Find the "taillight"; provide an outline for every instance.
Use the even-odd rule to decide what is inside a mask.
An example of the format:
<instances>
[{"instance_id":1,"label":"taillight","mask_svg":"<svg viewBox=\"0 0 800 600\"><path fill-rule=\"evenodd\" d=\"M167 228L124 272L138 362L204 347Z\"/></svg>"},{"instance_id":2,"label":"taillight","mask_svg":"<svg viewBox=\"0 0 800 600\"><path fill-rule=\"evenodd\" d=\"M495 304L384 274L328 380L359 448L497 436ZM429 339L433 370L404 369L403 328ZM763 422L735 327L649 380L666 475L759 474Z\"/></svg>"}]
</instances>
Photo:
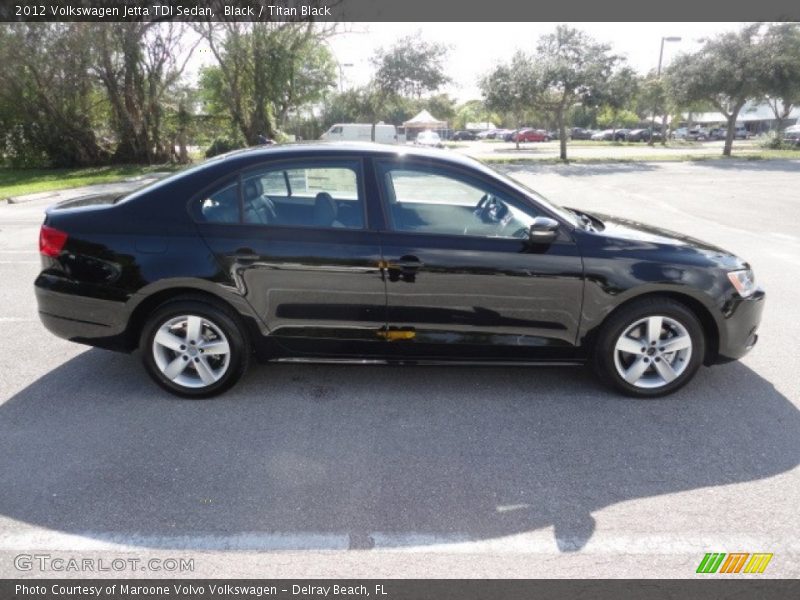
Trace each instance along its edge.
<instances>
[{"instance_id":1,"label":"taillight","mask_svg":"<svg viewBox=\"0 0 800 600\"><path fill-rule=\"evenodd\" d=\"M54 258L59 256L69 236L64 232L46 225L41 226L39 240L39 249L41 254Z\"/></svg>"}]
</instances>

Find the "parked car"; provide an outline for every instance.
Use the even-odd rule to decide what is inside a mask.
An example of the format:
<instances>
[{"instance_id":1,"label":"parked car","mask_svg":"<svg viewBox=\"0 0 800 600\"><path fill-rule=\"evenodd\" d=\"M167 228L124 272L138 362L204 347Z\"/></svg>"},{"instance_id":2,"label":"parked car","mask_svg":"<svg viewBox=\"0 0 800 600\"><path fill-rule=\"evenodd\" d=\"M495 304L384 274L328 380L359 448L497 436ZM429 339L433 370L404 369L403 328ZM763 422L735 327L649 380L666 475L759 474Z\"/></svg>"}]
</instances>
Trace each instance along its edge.
<instances>
[{"instance_id":1,"label":"parked car","mask_svg":"<svg viewBox=\"0 0 800 600\"><path fill-rule=\"evenodd\" d=\"M680 140L685 138L685 136L688 132L688 128L684 127L680 127L673 130L670 134L670 138Z\"/></svg>"},{"instance_id":2,"label":"parked car","mask_svg":"<svg viewBox=\"0 0 800 600\"><path fill-rule=\"evenodd\" d=\"M646 129L636 129L630 130L626 136L625 140L632 142L646 142L650 141L651 137L651 133L650 129L644 128ZM661 136L660 132L656 131L652 131L652 140L660 140Z\"/></svg>"},{"instance_id":3,"label":"parked car","mask_svg":"<svg viewBox=\"0 0 800 600\"><path fill-rule=\"evenodd\" d=\"M500 140L509 141L511 136L515 131L511 129L497 129L494 134L494 137L489 139L496 139Z\"/></svg>"},{"instance_id":4,"label":"parked car","mask_svg":"<svg viewBox=\"0 0 800 600\"><path fill-rule=\"evenodd\" d=\"M517 130L504 130L502 137L503 141L513 141L514 136L521 130L519 129L515 129Z\"/></svg>"},{"instance_id":5,"label":"parked car","mask_svg":"<svg viewBox=\"0 0 800 600\"><path fill-rule=\"evenodd\" d=\"M713 140L725 140L727 136L727 128L723 127L719 127L717 128L713 128L708 131L708 139ZM737 126L734 131L734 139L748 139L750 135L747 129L743 126Z\"/></svg>"},{"instance_id":6,"label":"parked car","mask_svg":"<svg viewBox=\"0 0 800 600\"><path fill-rule=\"evenodd\" d=\"M590 139L594 141L624 141L628 132L631 130L627 129L606 129L592 135Z\"/></svg>"},{"instance_id":7,"label":"parked car","mask_svg":"<svg viewBox=\"0 0 800 600\"><path fill-rule=\"evenodd\" d=\"M595 131L578 127L575 127L570 130L569 135L571 139L576 140L589 140Z\"/></svg>"},{"instance_id":8,"label":"parked car","mask_svg":"<svg viewBox=\"0 0 800 600\"><path fill-rule=\"evenodd\" d=\"M474 141L477 137L475 133L467 130L459 130L454 132L451 139L454 141Z\"/></svg>"},{"instance_id":9,"label":"parked car","mask_svg":"<svg viewBox=\"0 0 800 600\"><path fill-rule=\"evenodd\" d=\"M726 139L727 130L723 128L711 128L708 133L708 139L713 140L722 140Z\"/></svg>"},{"instance_id":10,"label":"parked car","mask_svg":"<svg viewBox=\"0 0 800 600\"><path fill-rule=\"evenodd\" d=\"M492 129L488 130L479 131L476 135L476 139L482 140L487 139L494 139L497 131L496 129Z\"/></svg>"},{"instance_id":11,"label":"parked car","mask_svg":"<svg viewBox=\"0 0 800 600\"><path fill-rule=\"evenodd\" d=\"M800 147L800 125L795 125L785 129L783 138L784 142L797 147Z\"/></svg>"},{"instance_id":12,"label":"parked car","mask_svg":"<svg viewBox=\"0 0 800 600\"><path fill-rule=\"evenodd\" d=\"M517 142L543 142L550 141L551 138L547 131L537 129L527 128L519 131L513 135L511 141Z\"/></svg>"},{"instance_id":13,"label":"parked car","mask_svg":"<svg viewBox=\"0 0 800 600\"><path fill-rule=\"evenodd\" d=\"M34 284L41 321L54 335L76 342L128 352L138 348L148 374L165 390L191 399L212 396L230 388L245 372L252 359L279 361L337 360L342 362L541 364L591 364L601 378L622 392L639 398L669 394L687 383L701 366L739 358L755 345L765 297L745 260L696 239L626 219L559 207L518 182L468 157L426 149L361 143L335 144L316 143L254 148L222 155L123 197L108 195L66 201L48 209L40 233L41 271Z\"/></svg>"},{"instance_id":14,"label":"parked car","mask_svg":"<svg viewBox=\"0 0 800 600\"><path fill-rule=\"evenodd\" d=\"M710 133L707 129L700 127L696 127L692 128L679 128L675 131L674 138L689 141L705 141L710 139Z\"/></svg>"},{"instance_id":15,"label":"parked car","mask_svg":"<svg viewBox=\"0 0 800 600\"><path fill-rule=\"evenodd\" d=\"M443 147L442 141L439 135L435 131L429 130L424 130L419 133L415 139L414 145L433 147L439 148Z\"/></svg>"}]
</instances>

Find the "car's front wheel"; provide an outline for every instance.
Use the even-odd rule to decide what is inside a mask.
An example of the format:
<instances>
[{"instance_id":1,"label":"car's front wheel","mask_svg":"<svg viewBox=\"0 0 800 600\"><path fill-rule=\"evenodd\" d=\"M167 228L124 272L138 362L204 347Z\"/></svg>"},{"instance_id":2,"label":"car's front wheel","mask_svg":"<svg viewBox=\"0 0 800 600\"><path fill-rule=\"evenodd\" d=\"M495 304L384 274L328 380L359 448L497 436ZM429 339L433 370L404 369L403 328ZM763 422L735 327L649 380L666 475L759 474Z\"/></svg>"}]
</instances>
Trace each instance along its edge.
<instances>
[{"instance_id":1,"label":"car's front wheel","mask_svg":"<svg viewBox=\"0 0 800 600\"><path fill-rule=\"evenodd\" d=\"M681 303L665 298L651 298L636 302L612 315L602 328L595 351L595 367L602 378L627 395L645 398L661 396L675 391L687 383L696 373L703 361L705 350L705 337L702 327L694 313Z\"/></svg>"},{"instance_id":2,"label":"car's front wheel","mask_svg":"<svg viewBox=\"0 0 800 600\"><path fill-rule=\"evenodd\" d=\"M179 396L190 398L206 398L219 394L233 386L245 371L249 361L249 344L245 333L233 315L205 302L189 300L167 303L154 312L148 320L143 330L140 343L144 365L152 378L164 389Z\"/></svg>"}]
</instances>

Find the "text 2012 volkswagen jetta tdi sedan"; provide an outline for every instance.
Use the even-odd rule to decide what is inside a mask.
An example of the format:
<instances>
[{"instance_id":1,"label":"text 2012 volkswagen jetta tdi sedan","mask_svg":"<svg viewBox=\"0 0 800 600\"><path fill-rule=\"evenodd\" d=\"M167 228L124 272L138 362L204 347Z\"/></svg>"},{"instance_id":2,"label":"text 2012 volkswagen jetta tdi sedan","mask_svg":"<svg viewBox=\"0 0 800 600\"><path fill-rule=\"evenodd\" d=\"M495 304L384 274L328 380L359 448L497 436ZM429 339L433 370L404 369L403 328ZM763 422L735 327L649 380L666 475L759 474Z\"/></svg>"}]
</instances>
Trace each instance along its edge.
<instances>
[{"instance_id":1,"label":"text 2012 volkswagen jetta tdi sedan","mask_svg":"<svg viewBox=\"0 0 800 600\"><path fill-rule=\"evenodd\" d=\"M747 263L723 250L684 236L617 218L557 207L527 188L477 162L445 152L374 145L309 144L242 151L216 158L122 198L96 197L60 204L49 210L39 236L43 267L35 283L41 320L53 333L70 340L111 349L140 350L148 373L166 390L188 397L207 397L228 389L240 378L253 356L267 360L337 360L430 363L556 364L592 362L600 376L626 394L647 398L672 392L690 380L701 365L739 358L753 346L765 299Z\"/></svg>"}]
</instances>

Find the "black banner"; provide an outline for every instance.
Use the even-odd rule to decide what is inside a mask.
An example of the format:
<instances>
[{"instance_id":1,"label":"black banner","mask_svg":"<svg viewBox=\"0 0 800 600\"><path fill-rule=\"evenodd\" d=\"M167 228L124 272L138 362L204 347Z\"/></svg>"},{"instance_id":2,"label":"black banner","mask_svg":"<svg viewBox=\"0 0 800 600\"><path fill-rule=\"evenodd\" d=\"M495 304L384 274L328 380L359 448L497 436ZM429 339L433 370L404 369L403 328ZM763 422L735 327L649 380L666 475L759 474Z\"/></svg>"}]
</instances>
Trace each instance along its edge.
<instances>
[{"instance_id":1,"label":"black banner","mask_svg":"<svg viewBox=\"0 0 800 600\"><path fill-rule=\"evenodd\" d=\"M4 600L121 600L134 599L163 600L179 598L183 600L246 600L269 598L284 600L348 600L368 598L375 600L531 600L603 600L701 598L708 600L723 600L754 599L763 600L797 598L800 593L800 580L729 579L723 580L412 580L139 580L76 580L0 580L0 597Z\"/></svg>"},{"instance_id":2,"label":"black banner","mask_svg":"<svg viewBox=\"0 0 800 600\"><path fill-rule=\"evenodd\" d=\"M756 2L741 0L672 0L668 2L643 2L639 0L619 0L571 2L525 2L518 0L493 0L489 2L465 0L275 0L0 0L0 21L99 21L103 22L149 20L210 21L284 21L307 20L354 22L436 22L571 21L800 21L800 3L795 0L763 0Z\"/></svg>"}]
</instances>

